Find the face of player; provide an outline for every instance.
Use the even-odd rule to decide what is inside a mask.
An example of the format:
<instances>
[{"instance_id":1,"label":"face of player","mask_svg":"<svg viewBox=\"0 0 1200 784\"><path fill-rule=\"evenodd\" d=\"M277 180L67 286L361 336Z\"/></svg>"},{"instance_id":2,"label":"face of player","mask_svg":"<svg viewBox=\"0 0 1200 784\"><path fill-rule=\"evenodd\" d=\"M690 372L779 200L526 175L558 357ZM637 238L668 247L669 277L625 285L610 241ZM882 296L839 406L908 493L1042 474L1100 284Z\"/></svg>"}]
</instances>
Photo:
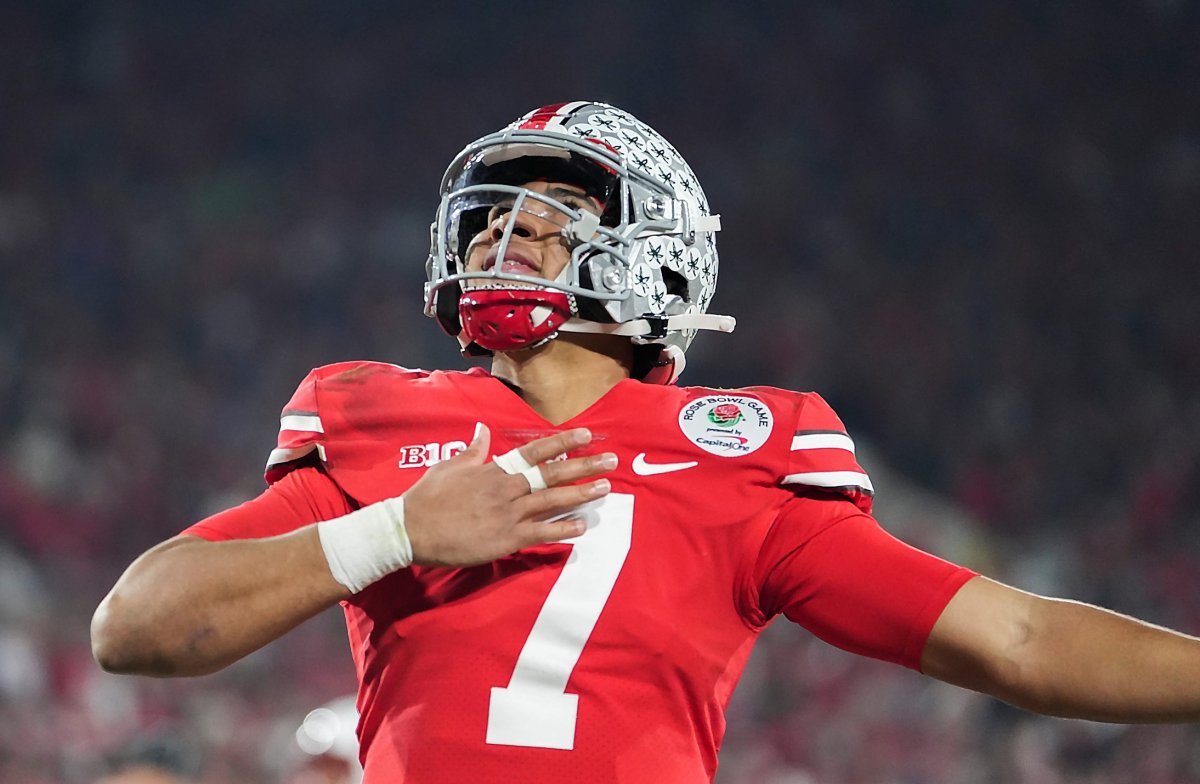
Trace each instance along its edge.
<instances>
[{"instance_id":1,"label":"face of player","mask_svg":"<svg viewBox=\"0 0 1200 784\"><path fill-rule=\"evenodd\" d=\"M518 212L511 211L512 201L501 202L491 208L485 228L472 238L467 253L466 272L490 271L498 265L500 270L554 281L570 262L571 250L560 234L568 216L543 203L527 198ZM566 182L538 182L525 183L524 188L548 196L572 209L599 214L600 205L581 188ZM509 222L515 222L504 259L498 257L499 245Z\"/></svg>"}]
</instances>

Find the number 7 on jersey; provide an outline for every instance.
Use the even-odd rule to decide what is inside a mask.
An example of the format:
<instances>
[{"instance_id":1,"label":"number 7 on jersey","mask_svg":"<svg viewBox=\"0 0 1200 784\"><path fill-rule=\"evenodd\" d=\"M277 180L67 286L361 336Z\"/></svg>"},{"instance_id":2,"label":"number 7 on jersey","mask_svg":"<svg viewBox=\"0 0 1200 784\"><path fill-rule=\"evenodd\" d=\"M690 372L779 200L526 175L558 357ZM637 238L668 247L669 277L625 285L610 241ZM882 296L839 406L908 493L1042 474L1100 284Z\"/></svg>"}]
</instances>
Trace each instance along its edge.
<instances>
[{"instance_id":1,"label":"number 7 on jersey","mask_svg":"<svg viewBox=\"0 0 1200 784\"><path fill-rule=\"evenodd\" d=\"M491 744L561 749L573 749L579 695L566 693L567 683L613 589L632 543L633 495L614 493L578 508L588 527L582 535L563 541L573 544L572 552L547 597L521 650L508 686L491 688L486 741Z\"/></svg>"}]
</instances>

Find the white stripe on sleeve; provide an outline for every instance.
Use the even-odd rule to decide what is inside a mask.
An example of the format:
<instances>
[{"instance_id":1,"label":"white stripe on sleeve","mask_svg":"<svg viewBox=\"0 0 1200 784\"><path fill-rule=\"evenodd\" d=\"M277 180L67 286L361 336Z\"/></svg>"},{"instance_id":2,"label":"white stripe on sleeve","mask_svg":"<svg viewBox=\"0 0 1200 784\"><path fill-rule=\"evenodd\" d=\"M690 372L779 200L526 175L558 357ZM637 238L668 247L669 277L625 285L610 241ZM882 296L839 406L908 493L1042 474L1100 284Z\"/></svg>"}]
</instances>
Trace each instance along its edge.
<instances>
[{"instance_id":1,"label":"white stripe on sleeve","mask_svg":"<svg viewBox=\"0 0 1200 784\"><path fill-rule=\"evenodd\" d=\"M324 433L322 423L320 417L314 414L291 414L280 417L280 429L294 431Z\"/></svg>"},{"instance_id":2,"label":"white stripe on sleeve","mask_svg":"<svg viewBox=\"0 0 1200 784\"><path fill-rule=\"evenodd\" d=\"M304 446L296 448L277 448L272 450L268 458L267 467L289 462L296 460L314 451L319 446L314 444L308 444ZM319 456L324 460L324 456L318 451Z\"/></svg>"},{"instance_id":3,"label":"white stripe on sleeve","mask_svg":"<svg viewBox=\"0 0 1200 784\"><path fill-rule=\"evenodd\" d=\"M802 484L810 486L834 489L845 487L858 487L869 493L873 493L873 486L868 476L864 473L852 471L829 471L825 472L806 472L787 475L781 480L785 484Z\"/></svg>"},{"instance_id":4,"label":"white stripe on sleeve","mask_svg":"<svg viewBox=\"0 0 1200 784\"><path fill-rule=\"evenodd\" d=\"M840 449L855 453L854 441L847 435L835 433L810 433L794 435L791 447L793 451L799 450L822 449Z\"/></svg>"}]
</instances>

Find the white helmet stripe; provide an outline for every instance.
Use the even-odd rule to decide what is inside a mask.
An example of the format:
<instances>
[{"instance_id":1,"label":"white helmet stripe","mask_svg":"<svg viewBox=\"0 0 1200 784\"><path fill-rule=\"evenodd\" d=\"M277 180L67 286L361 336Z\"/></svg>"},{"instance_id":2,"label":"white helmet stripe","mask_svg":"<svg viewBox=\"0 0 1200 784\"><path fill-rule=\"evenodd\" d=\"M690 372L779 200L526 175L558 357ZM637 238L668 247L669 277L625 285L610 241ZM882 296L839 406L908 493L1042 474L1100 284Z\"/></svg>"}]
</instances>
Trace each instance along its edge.
<instances>
[{"instance_id":1,"label":"white helmet stripe","mask_svg":"<svg viewBox=\"0 0 1200 784\"><path fill-rule=\"evenodd\" d=\"M587 101L576 101L567 103L560 107L556 113L554 118L547 123L547 127L565 127L565 119L578 109L587 105Z\"/></svg>"}]
</instances>

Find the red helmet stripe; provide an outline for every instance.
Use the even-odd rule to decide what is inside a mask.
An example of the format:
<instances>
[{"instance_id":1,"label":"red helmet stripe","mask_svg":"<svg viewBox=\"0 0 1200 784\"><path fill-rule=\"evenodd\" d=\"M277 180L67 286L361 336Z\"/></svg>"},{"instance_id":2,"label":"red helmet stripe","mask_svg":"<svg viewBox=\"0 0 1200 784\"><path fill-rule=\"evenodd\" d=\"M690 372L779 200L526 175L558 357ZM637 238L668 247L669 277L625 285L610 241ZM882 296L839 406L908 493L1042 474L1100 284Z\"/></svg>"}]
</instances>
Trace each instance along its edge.
<instances>
[{"instance_id":1,"label":"red helmet stripe","mask_svg":"<svg viewBox=\"0 0 1200 784\"><path fill-rule=\"evenodd\" d=\"M559 109L566 105L565 103L558 103L538 108L531 113L518 127L524 130L544 130L547 123L554 120Z\"/></svg>"},{"instance_id":2,"label":"red helmet stripe","mask_svg":"<svg viewBox=\"0 0 1200 784\"><path fill-rule=\"evenodd\" d=\"M552 104L538 108L521 121L517 127L523 130L545 130L548 125L562 125L564 118L580 106L584 106L588 102L576 101L572 102Z\"/></svg>"}]
</instances>

